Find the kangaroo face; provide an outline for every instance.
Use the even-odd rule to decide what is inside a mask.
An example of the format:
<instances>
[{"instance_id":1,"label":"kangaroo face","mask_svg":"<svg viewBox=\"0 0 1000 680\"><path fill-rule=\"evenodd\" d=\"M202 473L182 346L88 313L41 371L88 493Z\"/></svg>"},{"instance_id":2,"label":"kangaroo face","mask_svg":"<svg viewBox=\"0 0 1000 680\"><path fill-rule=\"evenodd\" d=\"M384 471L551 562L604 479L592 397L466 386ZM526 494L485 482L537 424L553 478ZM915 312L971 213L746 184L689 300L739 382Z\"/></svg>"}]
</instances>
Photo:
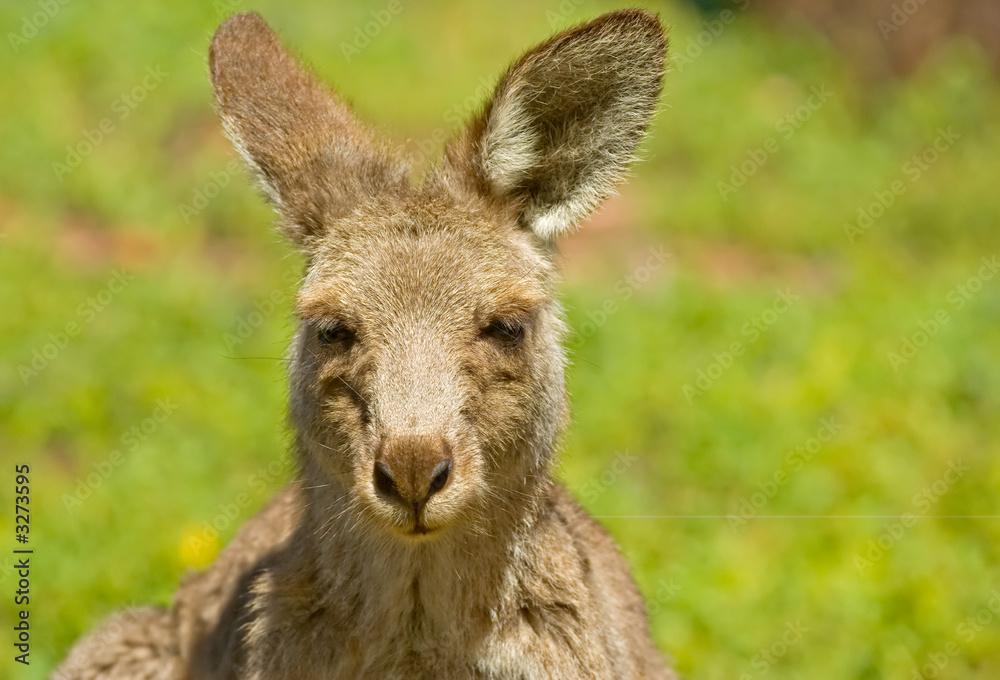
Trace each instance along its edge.
<instances>
[{"instance_id":1,"label":"kangaroo face","mask_svg":"<svg viewBox=\"0 0 1000 680\"><path fill-rule=\"evenodd\" d=\"M233 16L217 31L210 52L212 83L224 127L278 211L282 229L305 254L309 269L296 303L301 325L291 352L291 407L304 477L318 486L334 486L355 520L373 521L394 535L416 541L461 526L489 532L488 519L547 481L546 470L564 416L561 323L552 295L552 239L577 225L611 193L632 160L655 108L660 89L666 45L658 18L640 10L621 10L559 34L526 53L502 77L482 112L446 148L444 159L413 188L405 160L382 137L359 123L346 105L290 56L258 15Z\"/></svg>"},{"instance_id":2,"label":"kangaroo face","mask_svg":"<svg viewBox=\"0 0 1000 680\"><path fill-rule=\"evenodd\" d=\"M502 224L486 211L475 212L431 200L413 201L390 215L372 214L351 218L329 230L315 247L313 260L296 302L301 324L292 353L293 417L300 426L300 440L319 467L348 491L355 511L405 537L420 539L485 509L499 486L535 473L547 462L537 453L554 433L540 419L548 410L537 405L561 400L562 360L558 339L560 324L549 293L550 261L538 248L537 238L512 224Z\"/></svg>"}]
</instances>

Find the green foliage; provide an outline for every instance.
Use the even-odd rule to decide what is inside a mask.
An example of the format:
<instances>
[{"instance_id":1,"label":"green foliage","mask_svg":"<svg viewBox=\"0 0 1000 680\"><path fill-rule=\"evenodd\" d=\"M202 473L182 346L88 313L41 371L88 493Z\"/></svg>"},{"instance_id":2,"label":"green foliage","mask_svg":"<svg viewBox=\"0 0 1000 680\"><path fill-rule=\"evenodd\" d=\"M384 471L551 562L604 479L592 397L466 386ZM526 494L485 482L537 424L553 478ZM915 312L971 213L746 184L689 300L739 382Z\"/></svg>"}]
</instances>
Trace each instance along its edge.
<instances>
[{"instance_id":1,"label":"green foliage","mask_svg":"<svg viewBox=\"0 0 1000 680\"><path fill-rule=\"evenodd\" d=\"M743 15L698 47L702 19L687 4L659 7L671 28L675 64L644 163L623 195L565 244L574 422L559 473L619 539L650 602L655 637L689 678L837 678L997 678L1000 641L997 498L1000 431L1000 278L985 264L1000 254L1000 90L980 57L961 44L947 45L910 81L864 88L820 36L779 33ZM204 563L288 476L282 355L293 327L289 299L302 264L268 227L272 219L243 173L226 170L234 158L212 113L205 61L209 34L239 2L122 5L104 1L66 4L5 58L0 136L0 351L0 449L5 469L25 460L32 465L33 658L16 677L43 678L77 636L124 603L166 602L185 570ZM323 75L417 156L446 134L513 54L551 31L614 7L605 2L483 4L409 3L355 53L344 49L387 3L264 2L254 5ZM25 2L0 8L4 31L20 36L40 5ZM81 156L78 167L62 173L53 163L68 163L67 144ZM11 592L10 559L0 556L0 582ZM0 534L14 533L10 512L0 514ZM13 488L3 485L0 502L11 508ZM15 607L5 594L0 607L8 621Z\"/></svg>"}]
</instances>

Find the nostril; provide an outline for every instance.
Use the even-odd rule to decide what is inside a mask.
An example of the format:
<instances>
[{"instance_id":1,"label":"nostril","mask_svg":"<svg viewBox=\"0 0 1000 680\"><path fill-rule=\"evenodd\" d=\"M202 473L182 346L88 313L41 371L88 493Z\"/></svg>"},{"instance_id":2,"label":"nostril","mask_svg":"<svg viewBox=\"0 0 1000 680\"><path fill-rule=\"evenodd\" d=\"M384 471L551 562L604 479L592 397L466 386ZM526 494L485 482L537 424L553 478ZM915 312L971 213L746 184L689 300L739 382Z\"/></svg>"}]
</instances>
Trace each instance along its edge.
<instances>
[{"instance_id":1,"label":"nostril","mask_svg":"<svg viewBox=\"0 0 1000 680\"><path fill-rule=\"evenodd\" d=\"M398 498L399 494L394 480L387 467L382 462L375 462L374 482L377 492L388 498Z\"/></svg>"},{"instance_id":2,"label":"nostril","mask_svg":"<svg viewBox=\"0 0 1000 680\"><path fill-rule=\"evenodd\" d=\"M432 495L440 491L447 483L449 479L452 467L452 459L446 459L438 464L432 472L432 478L429 490L428 495Z\"/></svg>"}]
</instances>

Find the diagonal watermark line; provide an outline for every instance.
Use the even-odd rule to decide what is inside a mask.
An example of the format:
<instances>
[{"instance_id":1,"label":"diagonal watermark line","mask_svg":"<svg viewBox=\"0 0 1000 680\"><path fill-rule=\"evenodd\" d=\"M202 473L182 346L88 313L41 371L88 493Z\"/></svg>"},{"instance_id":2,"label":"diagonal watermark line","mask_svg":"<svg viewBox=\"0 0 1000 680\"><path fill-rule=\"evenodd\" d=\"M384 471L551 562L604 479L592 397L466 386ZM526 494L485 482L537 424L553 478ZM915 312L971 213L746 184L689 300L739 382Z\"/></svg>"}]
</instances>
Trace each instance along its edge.
<instances>
[{"instance_id":1,"label":"diagonal watermark line","mask_svg":"<svg viewBox=\"0 0 1000 680\"><path fill-rule=\"evenodd\" d=\"M1000 519L1000 515L922 515L918 516L906 515L755 515L752 519L900 519L904 517L912 517L916 519ZM592 515L597 519L728 519L731 515L711 514L667 514L663 515Z\"/></svg>"}]
</instances>

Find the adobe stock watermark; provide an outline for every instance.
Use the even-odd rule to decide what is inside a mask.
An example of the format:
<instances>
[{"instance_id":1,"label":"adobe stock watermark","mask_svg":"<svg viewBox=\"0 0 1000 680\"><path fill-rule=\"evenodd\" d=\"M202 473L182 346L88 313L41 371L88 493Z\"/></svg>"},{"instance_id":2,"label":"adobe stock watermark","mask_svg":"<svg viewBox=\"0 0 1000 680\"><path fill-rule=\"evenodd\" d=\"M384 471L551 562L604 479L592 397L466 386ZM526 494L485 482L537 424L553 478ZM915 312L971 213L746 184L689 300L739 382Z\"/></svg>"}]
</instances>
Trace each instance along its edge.
<instances>
[{"instance_id":1,"label":"adobe stock watermark","mask_svg":"<svg viewBox=\"0 0 1000 680\"><path fill-rule=\"evenodd\" d=\"M922 663L915 663L908 680L935 680L939 678L952 659L959 656L962 652L963 648L973 642L978 635L986 628L991 626L1000 619L1000 591L995 588L990 591L990 597L985 606L981 607L976 613L966 617L955 628L954 639L950 640L940 647L940 650L929 653Z\"/></svg>"},{"instance_id":2,"label":"adobe stock watermark","mask_svg":"<svg viewBox=\"0 0 1000 680\"><path fill-rule=\"evenodd\" d=\"M64 663L50 676L49 680L77 680L92 669L93 659L106 655L108 649L120 644L123 636L127 631L138 629L144 622L142 616L146 608L138 606L133 602L119 609L115 614L103 622L96 633L83 639L82 643L83 647L73 656L74 662L69 664Z\"/></svg>"},{"instance_id":3,"label":"adobe stock watermark","mask_svg":"<svg viewBox=\"0 0 1000 680\"><path fill-rule=\"evenodd\" d=\"M662 269L672 254L666 252L662 245L649 248L645 263L615 282L613 287L614 295L606 299L598 308L589 310L586 315L587 320L582 323L578 333L581 338L588 338L592 336L613 316L621 309L621 303L627 302L644 286L649 283L655 273Z\"/></svg>"},{"instance_id":4,"label":"adobe stock watermark","mask_svg":"<svg viewBox=\"0 0 1000 680\"><path fill-rule=\"evenodd\" d=\"M674 600L682 590L682 587L675 582L672 576L669 580L661 579L657 582L657 587L652 597L647 600L646 612L649 617L656 615L662 607Z\"/></svg>"},{"instance_id":5,"label":"adobe stock watermark","mask_svg":"<svg viewBox=\"0 0 1000 680\"><path fill-rule=\"evenodd\" d=\"M15 563L9 556L4 558L3 564L0 564L0 583L4 583L12 574L16 573L15 567Z\"/></svg>"},{"instance_id":6,"label":"adobe stock watermark","mask_svg":"<svg viewBox=\"0 0 1000 680\"><path fill-rule=\"evenodd\" d=\"M953 313L960 311L979 293L983 290L985 282L992 280L1000 270L1000 261L996 255L981 258L982 264L975 275L950 290L945 297L946 302L950 305L951 313L944 307L938 308L929 318L918 321L918 329L901 339L898 351L889 351L886 358L897 375L903 366L916 357L919 352L951 322Z\"/></svg>"},{"instance_id":7,"label":"adobe stock watermark","mask_svg":"<svg viewBox=\"0 0 1000 680\"><path fill-rule=\"evenodd\" d=\"M754 175L767 164L768 160L781 149L782 143L790 140L795 134L834 95L823 85L818 87L814 85L810 89L810 94L806 102L777 121L774 126L776 135L767 137L760 145L747 151L745 159L741 162L730 166L729 182L717 181L717 188L722 199L726 201Z\"/></svg>"},{"instance_id":8,"label":"adobe stock watermark","mask_svg":"<svg viewBox=\"0 0 1000 680\"><path fill-rule=\"evenodd\" d=\"M615 453L615 460L597 477L585 483L579 493L585 503L593 503L621 478L632 466L639 459L627 451Z\"/></svg>"},{"instance_id":9,"label":"adobe stock watermark","mask_svg":"<svg viewBox=\"0 0 1000 680\"><path fill-rule=\"evenodd\" d=\"M786 453L780 466L770 478L756 484L758 490L747 496L741 497L738 502L738 513L727 514L727 522L734 533L744 526L760 512L778 493L781 488L788 484L794 475L800 471L843 429L843 425L836 422L834 417L822 419L815 435Z\"/></svg>"},{"instance_id":10,"label":"adobe stock watermark","mask_svg":"<svg viewBox=\"0 0 1000 680\"><path fill-rule=\"evenodd\" d=\"M905 161L901 169L901 177L894 180L885 188L877 190L873 193L873 201L866 206L860 206L857 211L857 216L853 222L845 222L842 226L849 243L853 243L872 228L876 220L880 219L896 202L898 198L907 193L909 186L917 182L962 136L949 128L938 128L938 135L931 144Z\"/></svg>"},{"instance_id":11,"label":"adobe stock watermark","mask_svg":"<svg viewBox=\"0 0 1000 680\"><path fill-rule=\"evenodd\" d=\"M713 362L697 371L694 385L685 382L682 391L690 405L696 397L701 396L735 364L735 359L745 354L747 348L757 342L768 329L799 300L800 296L792 293L790 288L779 289L770 307L741 325L740 333L746 340L735 340L722 352L713 353Z\"/></svg>"},{"instance_id":12,"label":"adobe stock watermark","mask_svg":"<svg viewBox=\"0 0 1000 680\"><path fill-rule=\"evenodd\" d=\"M120 446L108 454L104 459L92 463L93 470L84 477L78 477L72 494L63 493L61 499L67 512L74 514L79 508L125 461L126 455L133 453L157 431L163 423L177 411L178 407L169 398L156 400L154 408L150 415L128 429L119 439Z\"/></svg>"},{"instance_id":13,"label":"adobe stock watermark","mask_svg":"<svg viewBox=\"0 0 1000 680\"><path fill-rule=\"evenodd\" d=\"M35 4L36 10L22 16L21 29L18 33L8 32L7 37L12 49L16 55L21 48L38 35L39 33L71 0L40 0Z\"/></svg>"},{"instance_id":14,"label":"adobe stock watermark","mask_svg":"<svg viewBox=\"0 0 1000 680\"><path fill-rule=\"evenodd\" d=\"M254 302L252 311L238 318L234 330L223 335L223 339L227 352L232 352L247 341L260 326L273 314L277 307L284 299L286 293L284 289L276 288L269 295Z\"/></svg>"},{"instance_id":15,"label":"adobe stock watermark","mask_svg":"<svg viewBox=\"0 0 1000 680\"><path fill-rule=\"evenodd\" d=\"M890 9L888 18L882 18L877 21L877 27L883 40L888 41L891 36L902 28L909 20L928 0L903 0L902 2L893 4Z\"/></svg>"},{"instance_id":16,"label":"adobe stock watermark","mask_svg":"<svg viewBox=\"0 0 1000 680\"><path fill-rule=\"evenodd\" d=\"M62 182L66 176L79 167L117 128L147 97L150 93L158 87L169 74L157 67L147 67L146 74L137 86L117 97L112 103L109 114L100 120L96 126L82 131L82 139L75 144L65 146L66 154L62 162L53 161L51 167L57 179Z\"/></svg>"},{"instance_id":17,"label":"adobe stock watermark","mask_svg":"<svg viewBox=\"0 0 1000 680\"><path fill-rule=\"evenodd\" d=\"M190 224L191 219L201 213L231 182L233 177L242 171L242 166L239 159L232 159L222 170L209 172L209 180L203 185L193 190L190 203L182 203L178 205L178 209L185 224Z\"/></svg>"},{"instance_id":18,"label":"adobe stock watermark","mask_svg":"<svg viewBox=\"0 0 1000 680\"><path fill-rule=\"evenodd\" d=\"M403 0L389 0L383 8L378 10L371 10L370 14L372 19L363 25L355 26L353 34L353 40L349 43L343 40L340 44L340 48L344 57L348 63L364 49L370 45L403 9Z\"/></svg>"},{"instance_id":19,"label":"adobe stock watermark","mask_svg":"<svg viewBox=\"0 0 1000 680\"><path fill-rule=\"evenodd\" d=\"M737 4L735 9L723 9L715 19L703 19L702 24L703 30L693 36L689 37L684 46L672 46L671 66L679 72L699 58L725 31L728 26L743 12L750 6L750 0L743 0Z\"/></svg>"},{"instance_id":20,"label":"adobe stock watermark","mask_svg":"<svg viewBox=\"0 0 1000 680\"><path fill-rule=\"evenodd\" d=\"M549 25L550 29L555 30L563 27L568 19L584 4L585 0L562 0L555 10L550 9L546 10L545 15Z\"/></svg>"},{"instance_id":21,"label":"adobe stock watermark","mask_svg":"<svg viewBox=\"0 0 1000 680\"><path fill-rule=\"evenodd\" d=\"M408 145L415 146L416 150L406 150L406 160L414 167L420 167L429 159L433 157L443 145L452 135L452 130L456 129L463 125L468 117L486 98L493 90L495 84L484 77L480 76L474 91L461 102L453 105L444 111L442 118L445 125L434 128L430 134L420 140L407 140Z\"/></svg>"},{"instance_id":22,"label":"adobe stock watermark","mask_svg":"<svg viewBox=\"0 0 1000 680\"><path fill-rule=\"evenodd\" d=\"M227 352L231 353L238 347L244 344L275 312L288 297L288 288L292 286L298 278L297 274L289 270L284 277L285 287L278 287L274 289L266 296L253 301L252 310L237 318L234 328L223 334L223 339Z\"/></svg>"},{"instance_id":23,"label":"adobe stock watermark","mask_svg":"<svg viewBox=\"0 0 1000 680\"><path fill-rule=\"evenodd\" d=\"M753 672L740 674L740 680L752 680L756 677L763 677L783 658L788 654L789 650L803 640L810 630L799 621L787 621L781 634L772 643L755 654L750 663Z\"/></svg>"},{"instance_id":24,"label":"adobe stock watermark","mask_svg":"<svg viewBox=\"0 0 1000 680\"><path fill-rule=\"evenodd\" d=\"M213 7L217 19L222 20L227 18L233 14L243 10L245 3L241 0L214 0Z\"/></svg>"},{"instance_id":25,"label":"adobe stock watermark","mask_svg":"<svg viewBox=\"0 0 1000 680\"><path fill-rule=\"evenodd\" d=\"M218 504L218 513L211 518L203 521L200 531L187 538L187 547L196 554L217 545L221 532L226 530L253 504L255 499L271 494L277 484L283 482L294 469L294 463L289 455L272 461L265 467L259 468L247 477L246 484L251 492L242 491L230 502L226 502Z\"/></svg>"},{"instance_id":26,"label":"adobe stock watermark","mask_svg":"<svg viewBox=\"0 0 1000 680\"><path fill-rule=\"evenodd\" d=\"M48 368L51 364L68 345L72 339L78 337L85 327L89 326L111 303L116 296L121 293L135 277L122 270L114 270L111 277L103 289L94 295L89 296L76 307L77 320L67 322L62 330L48 333L48 342L33 350L31 358L27 363L23 363L18 366L18 372L23 384L27 385L29 381Z\"/></svg>"},{"instance_id":27,"label":"adobe stock watermark","mask_svg":"<svg viewBox=\"0 0 1000 680\"><path fill-rule=\"evenodd\" d=\"M855 566L862 575L866 574L874 565L888 554L914 525L919 517L928 515L934 507L971 469L959 459L950 462L943 476L914 495L911 502L916 514L908 513L901 515L898 519L883 524L883 531L877 538L868 540L863 550L855 554L853 560Z\"/></svg>"}]
</instances>

